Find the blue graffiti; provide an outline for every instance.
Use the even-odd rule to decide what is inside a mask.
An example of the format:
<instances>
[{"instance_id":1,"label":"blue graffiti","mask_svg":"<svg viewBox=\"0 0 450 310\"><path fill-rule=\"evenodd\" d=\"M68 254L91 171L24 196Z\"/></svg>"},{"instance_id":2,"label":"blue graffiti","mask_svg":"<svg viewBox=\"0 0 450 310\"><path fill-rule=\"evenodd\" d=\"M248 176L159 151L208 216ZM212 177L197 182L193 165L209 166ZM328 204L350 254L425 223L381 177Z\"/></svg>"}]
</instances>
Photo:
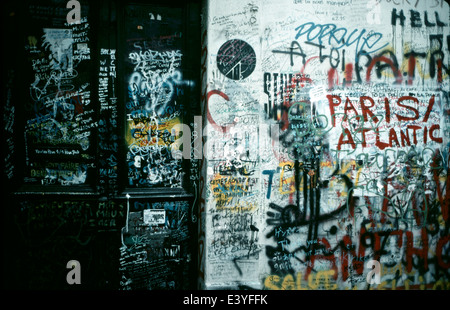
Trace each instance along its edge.
<instances>
[{"instance_id":1,"label":"blue graffiti","mask_svg":"<svg viewBox=\"0 0 450 310\"><path fill-rule=\"evenodd\" d=\"M374 48L384 36L381 33L372 31L368 32L364 29L359 30L355 29L350 33L350 31L343 27L338 28L335 24L316 24L313 22L307 22L294 29L297 31L295 38L297 40L302 36L306 37L306 42L311 42L317 40L318 44L322 45L322 43L328 44L337 50L346 47L355 46L355 61L357 61L359 56L365 53L370 54L382 49L388 45L387 43L375 49Z\"/></svg>"}]
</instances>

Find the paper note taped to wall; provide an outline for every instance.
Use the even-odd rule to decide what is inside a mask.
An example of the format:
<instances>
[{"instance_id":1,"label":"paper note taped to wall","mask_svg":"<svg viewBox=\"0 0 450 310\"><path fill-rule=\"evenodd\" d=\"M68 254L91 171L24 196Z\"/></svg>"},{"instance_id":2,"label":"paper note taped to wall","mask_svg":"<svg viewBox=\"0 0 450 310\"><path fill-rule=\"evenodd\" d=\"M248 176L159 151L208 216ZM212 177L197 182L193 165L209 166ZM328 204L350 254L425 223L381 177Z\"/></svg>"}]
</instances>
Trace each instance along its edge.
<instances>
[{"instance_id":1,"label":"paper note taped to wall","mask_svg":"<svg viewBox=\"0 0 450 310\"><path fill-rule=\"evenodd\" d=\"M311 89L309 93L311 101L318 101L322 99L326 98L327 93L325 87L322 85L318 85L312 88Z\"/></svg>"},{"instance_id":2,"label":"paper note taped to wall","mask_svg":"<svg viewBox=\"0 0 450 310\"><path fill-rule=\"evenodd\" d=\"M152 226L164 225L165 223L165 210L163 209L147 209L143 211L143 216L144 224Z\"/></svg>"}]
</instances>

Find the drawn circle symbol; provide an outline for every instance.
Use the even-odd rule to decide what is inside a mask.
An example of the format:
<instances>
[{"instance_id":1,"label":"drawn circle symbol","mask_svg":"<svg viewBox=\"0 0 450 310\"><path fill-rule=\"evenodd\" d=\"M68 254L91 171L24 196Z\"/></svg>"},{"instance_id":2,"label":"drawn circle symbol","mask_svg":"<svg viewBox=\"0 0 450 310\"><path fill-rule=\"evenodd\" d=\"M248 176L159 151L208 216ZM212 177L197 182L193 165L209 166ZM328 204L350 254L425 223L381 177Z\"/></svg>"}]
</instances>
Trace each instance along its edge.
<instances>
[{"instance_id":1,"label":"drawn circle symbol","mask_svg":"<svg viewBox=\"0 0 450 310\"><path fill-rule=\"evenodd\" d=\"M247 78L254 70L256 66L256 55L254 50L249 44L244 41L237 39L233 39L226 42L222 45L218 51L217 58L217 64L218 68L222 74L231 79L235 80L239 80Z\"/></svg>"}]
</instances>

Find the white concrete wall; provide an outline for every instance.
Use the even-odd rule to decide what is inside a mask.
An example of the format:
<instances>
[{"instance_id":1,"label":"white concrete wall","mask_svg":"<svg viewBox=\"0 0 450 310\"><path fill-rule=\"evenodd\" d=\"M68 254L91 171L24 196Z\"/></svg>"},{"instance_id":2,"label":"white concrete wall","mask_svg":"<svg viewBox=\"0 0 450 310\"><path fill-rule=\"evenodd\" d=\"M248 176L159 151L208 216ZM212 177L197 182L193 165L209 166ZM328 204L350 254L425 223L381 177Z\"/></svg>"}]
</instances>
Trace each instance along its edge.
<instances>
[{"instance_id":1,"label":"white concrete wall","mask_svg":"<svg viewBox=\"0 0 450 310\"><path fill-rule=\"evenodd\" d=\"M200 187L199 281L206 288L238 288L244 285L261 289L424 289L449 288L449 220L447 182L449 134L449 6L445 1L361 0L229 0L225 1L205 0L202 41L202 106L204 110L204 139L206 143ZM369 262L380 265L379 283L367 280Z\"/></svg>"}]
</instances>

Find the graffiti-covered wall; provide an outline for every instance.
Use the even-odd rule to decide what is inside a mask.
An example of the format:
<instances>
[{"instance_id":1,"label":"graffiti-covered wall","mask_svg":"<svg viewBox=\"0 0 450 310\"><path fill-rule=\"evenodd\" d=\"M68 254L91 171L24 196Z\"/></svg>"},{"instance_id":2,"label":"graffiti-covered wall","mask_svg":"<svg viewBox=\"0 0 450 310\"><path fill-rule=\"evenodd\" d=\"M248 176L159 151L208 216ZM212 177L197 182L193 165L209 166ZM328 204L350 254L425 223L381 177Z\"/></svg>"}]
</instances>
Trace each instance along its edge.
<instances>
[{"instance_id":1,"label":"graffiti-covered wall","mask_svg":"<svg viewBox=\"0 0 450 310\"><path fill-rule=\"evenodd\" d=\"M449 98L450 66L449 5L444 1L332 0L305 0L249 1L231 0L226 2L206 1L203 9L201 71L205 158L202 169L198 250L200 283L206 288L321 289L449 289L450 247L449 222Z\"/></svg>"},{"instance_id":2,"label":"graffiti-covered wall","mask_svg":"<svg viewBox=\"0 0 450 310\"><path fill-rule=\"evenodd\" d=\"M2 38L8 45L7 52L1 60L3 82L0 86L1 135L4 147L1 225L3 238L2 286L9 289L39 289L86 290L90 289L139 290L163 290L196 288L196 273L195 234L197 217L194 193L198 178L198 161L181 158L180 136L191 138L188 124L192 124L192 116L197 115L199 92L200 1L172 1L169 6L158 1L74 0L28 0L2 2Z\"/></svg>"}]
</instances>

